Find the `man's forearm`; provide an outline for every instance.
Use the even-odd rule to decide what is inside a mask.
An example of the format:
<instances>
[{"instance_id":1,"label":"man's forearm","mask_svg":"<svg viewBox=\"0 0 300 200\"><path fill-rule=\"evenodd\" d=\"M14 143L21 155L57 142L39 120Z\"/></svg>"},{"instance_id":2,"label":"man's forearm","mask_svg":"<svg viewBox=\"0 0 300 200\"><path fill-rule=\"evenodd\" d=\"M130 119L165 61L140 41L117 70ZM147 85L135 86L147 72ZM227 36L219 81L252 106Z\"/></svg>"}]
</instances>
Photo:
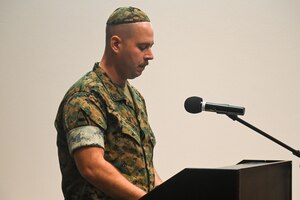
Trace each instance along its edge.
<instances>
[{"instance_id":1,"label":"man's forearm","mask_svg":"<svg viewBox=\"0 0 300 200\"><path fill-rule=\"evenodd\" d=\"M137 200L147 193L130 182L112 165L103 158L103 150L99 151L99 148L85 148L81 149L74 153L74 157L78 168L83 177L97 188L105 193L115 199L126 200Z\"/></svg>"},{"instance_id":2,"label":"man's forearm","mask_svg":"<svg viewBox=\"0 0 300 200\"><path fill-rule=\"evenodd\" d=\"M110 196L116 199L132 200L136 200L140 198L147 193L131 183L116 169L110 163L106 162L107 163L103 164L102 163L101 172L94 172L92 176L86 178L99 189L101 190Z\"/></svg>"}]
</instances>

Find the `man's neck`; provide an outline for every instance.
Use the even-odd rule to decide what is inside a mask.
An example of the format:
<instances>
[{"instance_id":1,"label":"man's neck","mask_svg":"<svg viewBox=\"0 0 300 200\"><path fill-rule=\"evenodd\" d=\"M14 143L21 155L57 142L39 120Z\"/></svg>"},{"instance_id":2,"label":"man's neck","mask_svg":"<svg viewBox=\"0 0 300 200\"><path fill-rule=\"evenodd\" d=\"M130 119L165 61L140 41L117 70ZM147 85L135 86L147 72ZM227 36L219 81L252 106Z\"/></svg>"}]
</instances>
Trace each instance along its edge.
<instances>
[{"instance_id":1,"label":"man's neck","mask_svg":"<svg viewBox=\"0 0 300 200\"><path fill-rule=\"evenodd\" d=\"M125 87L126 85L127 80L126 79L122 79L116 70L116 69L113 65L109 65L103 58L99 63L100 66L106 73L112 81L115 84L120 87Z\"/></svg>"}]
</instances>

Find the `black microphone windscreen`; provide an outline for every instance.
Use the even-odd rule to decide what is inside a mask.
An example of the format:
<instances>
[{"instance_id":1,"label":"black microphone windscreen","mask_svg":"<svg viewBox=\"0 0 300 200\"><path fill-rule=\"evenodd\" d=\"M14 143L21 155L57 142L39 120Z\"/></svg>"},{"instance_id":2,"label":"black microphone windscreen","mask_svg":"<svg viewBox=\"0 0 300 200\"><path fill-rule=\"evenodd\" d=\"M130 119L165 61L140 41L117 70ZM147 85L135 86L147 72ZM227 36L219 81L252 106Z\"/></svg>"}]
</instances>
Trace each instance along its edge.
<instances>
[{"instance_id":1,"label":"black microphone windscreen","mask_svg":"<svg viewBox=\"0 0 300 200\"><path fill-rule=\"evenodd\" d=\"M184 106L186 111L190 113L197 114L195 113L200 113L202 110L202 103L203 99L200 97L192 96L194 97L190 97L185 100Z\"/></svg>"}]
</instances>

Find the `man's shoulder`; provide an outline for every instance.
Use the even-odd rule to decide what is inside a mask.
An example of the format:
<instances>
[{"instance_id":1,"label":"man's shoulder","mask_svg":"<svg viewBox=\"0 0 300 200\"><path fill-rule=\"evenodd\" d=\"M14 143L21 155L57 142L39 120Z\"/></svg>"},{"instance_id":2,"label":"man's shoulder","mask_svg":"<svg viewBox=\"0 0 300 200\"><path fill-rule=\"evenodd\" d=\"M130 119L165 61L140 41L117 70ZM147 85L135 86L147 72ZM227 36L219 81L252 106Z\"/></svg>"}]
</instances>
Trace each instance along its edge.
<instances>
[{"instance_id":1,"label":"man's shoulder","mask_svg":"<svg viewBox=\"0 0 300 200\"><path fill-rule=\"evenodd\" d=\"M67 98L75 95L86 94L90 94L90 93L100 91L103 86L102 82L94 71L90 71L82 77L71 86L67 92L65 97Z\"/></svg>"}]
</instances>

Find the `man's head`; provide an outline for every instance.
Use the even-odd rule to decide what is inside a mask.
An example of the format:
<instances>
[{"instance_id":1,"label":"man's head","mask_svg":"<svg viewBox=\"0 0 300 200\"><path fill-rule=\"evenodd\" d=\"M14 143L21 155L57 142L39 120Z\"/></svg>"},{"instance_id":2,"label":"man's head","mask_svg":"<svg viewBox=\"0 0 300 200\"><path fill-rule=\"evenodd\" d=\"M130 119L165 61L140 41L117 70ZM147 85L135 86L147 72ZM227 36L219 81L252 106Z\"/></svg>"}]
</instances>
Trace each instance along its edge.
<instances>
[{"instance_id":1,"label":"man's head","mask_svg":"<svg viewBox=\"0 0 300 200\"><path fill-rule=\"evenodd\" d=\"M153 31L151 23L149 18L144 12L137 8L131 7L122 7L115 10L111 15L107 21L106 34L106 47L105 52L106 56L106 63L111 66L114 66L119 78L123 80L127 79L131 79L140 76L146 65L148 65L148 61L153 59L153 56L151 48L154 43L153 38Z\"/></svg>"}]
</instances>

